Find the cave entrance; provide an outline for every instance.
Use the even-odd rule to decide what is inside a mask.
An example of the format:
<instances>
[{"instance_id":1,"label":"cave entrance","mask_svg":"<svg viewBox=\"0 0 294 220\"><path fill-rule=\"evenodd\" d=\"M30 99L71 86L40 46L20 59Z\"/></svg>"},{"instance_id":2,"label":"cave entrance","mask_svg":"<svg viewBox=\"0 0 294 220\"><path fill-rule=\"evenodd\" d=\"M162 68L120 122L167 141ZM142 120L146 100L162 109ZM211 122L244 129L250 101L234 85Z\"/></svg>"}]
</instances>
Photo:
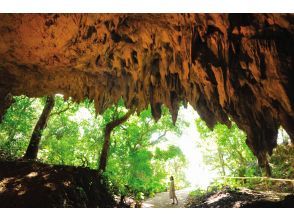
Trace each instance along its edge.
<instances>
[{"instance_id":1,"label":"cave entrance","mask_svg":"<svg viewBox=\"0 0 294 220\"><path fill-rule=\"evenodd\" d=\"M232 120L232 125L230 128L224 125L218 123L214 128L214 130L210 130L194 109L189 104L187 108L181 107L179 110L178 119L179 123L175 125L180 127L181 131L179 135L171 133L167 133L165 142L162 143L163 148L170 145L174 145L179 147L183 153L187 162L183 171L186 179L190 186L196 187L202 189L207 189L216 182L223 184L242 184L246 182L261 183L266 174L263 169L259 166L258 161L256 157L246 143L246 135ZM281 126L278 131L277 146L269 160L273 173L272 179L286 177L281 170L284 159L289 163L293 164L292 156L286 157L282 159L285 155L293 155L293 150L290 138L286 131ZM286 165L286 168L290 174L287 178L293 179L293 175L291 167ZM158 135L154 134L155 139Z\"/></svg>"},{"instance_id":2,"label":"cave entrance","mask_svg":"<svg viewBox=\"0 0 294 220\"><path fill-rule=\"evenodd\" d=\"M162 116L157 122L153 119L150 107L137 114L132 110L125 109L122 99L116 105L109 107L102 115L97 115L94 103L86 100L78 104L69 99L65 101L62 95L54 95L54 105L51 98L30 98L23 96L13 97L14 102L5 115L0 126L0 152L1 160L14 161L28 154L28 149L32 149L37 156L36 158L25 158L39 161L44 164L89 168L93 170L107 180L112 193L119 196L122 204L126 197L131 197L139 204L147 198L160 198L157 200L168 202L167 190L169 190L170 176L174 176L175 187L179 196L181 207L191 191L193 195L202 195L213 190L220 190L223 186L240 187L280 190L282 186L284 191L293 191L293 146L286 132L281 127L278 137L278 146L270 160L274 177L265 180L256 158L246 143L246 134L239 129L233 121L231 128L221 124L217 124L212 132L191 106L180 107L176 124L174 126L171 114L167 108L161 107ZM24 177L31 179L39 176L40 170L32 170ZM2 185L8 184L14 180L9 177L2 180ZM54 189L54 184L44 183L44 185ZM20 192L26 193L20 188ZM152 201L153 205L158 201ZM6 188L2 187L4 193Z\"/></svg>"},{"instance_id":3,"label":"cave entrance","mask_svg":"<svg viewBox=\"0 0 294 220\"><path fill-rule=\"evenodd\" d=\"M166 139L161 145L162 148L165 148L171 145L178 146L182 152L185 158L186 162L184 167L182 171L188 186L192 187L196 187L206 189L216 176L218 175L217 172L209 168L203 160L203 153L202 151L204 146L203 139L200 135L198 129L197 131L196 122L197 120L201 120L200 117L194 109L189 105L186 107L188 108L180 107L178 115L178 121L175 125L180 127L180 134L175 134L169 131L166 135ZM159 134L154 134L152 138L157 138ZM170 171L171 174L176 171Z\"/></svg>"}]
</instances>

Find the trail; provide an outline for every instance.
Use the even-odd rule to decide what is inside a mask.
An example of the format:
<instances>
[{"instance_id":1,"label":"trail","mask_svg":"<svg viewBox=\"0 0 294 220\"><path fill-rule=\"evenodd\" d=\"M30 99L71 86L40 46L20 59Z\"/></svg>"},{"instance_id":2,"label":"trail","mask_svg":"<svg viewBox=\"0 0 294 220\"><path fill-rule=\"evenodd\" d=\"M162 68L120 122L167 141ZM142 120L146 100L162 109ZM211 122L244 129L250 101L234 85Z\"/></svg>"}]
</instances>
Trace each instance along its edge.
<instances>
[{"instance_id":1,"label":"trail","mask_svg":"<svg viewBox=\"0 0 294 220\"><path fill-rule=\"evenodd\" d=\"M184 208L184 206L189 194L193 189L191 188L184 188L186 189L178 190L176 191L176 195L178 199L178 205L174 204L173 206L172 201L169 197L169 192L164 192L156 194L155 197L145 200L142 205L143 208Z\"/></svg>"}]
</instances>

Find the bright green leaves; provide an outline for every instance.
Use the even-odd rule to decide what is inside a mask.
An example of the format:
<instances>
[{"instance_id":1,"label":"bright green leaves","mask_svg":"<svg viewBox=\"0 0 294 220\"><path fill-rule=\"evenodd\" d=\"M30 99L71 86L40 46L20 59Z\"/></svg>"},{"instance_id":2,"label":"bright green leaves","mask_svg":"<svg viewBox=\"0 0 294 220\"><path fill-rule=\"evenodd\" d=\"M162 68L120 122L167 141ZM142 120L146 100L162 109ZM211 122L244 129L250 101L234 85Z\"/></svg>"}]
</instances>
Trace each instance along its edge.
<instances>
[{"instance_id":1,"label":"bright green leaves","mask_svg":"<svg viewBox=\"0 0 294 220\"><path fill-rule=\"evenodd\" d=\"M201 119L196 119L196 127L201 137L204 141L200 145L203 153L204 161L212 169L218 171L220 175L245 176L249 176L256 175L259 171L256 159L251 151L246 144L246 135L242 131L238 129L237 125L233 122L231 128L228 128L226 125L218 124L214 127L213 131L210 130Z\"/></svg>"},{"instance_id":2,"label":"bright green leaves","mask_svg":"<svg viewBox=\"0 0 294 220\"><path fill-rule=\"evenodd\" d=\"M180 130L177 127L173 125L170 114L166 108L162 108L162 116L158 122L153 121L150 107L137 115L135 114L128 119L123 125L117 127L114 131L111 138L111 146L108 164L106 169L108 177L118 186L118 191L123 194L135 194L137 195L143 192L146 195L152 195L155 193L166 189L166 180L169 174L166 168L171 159L178 157L182 158L183 154L178 147L172 146L166 151L157 147L165 140L165 135L169 132L176 134L180 134Z\"/></svg>"},{"instance_id":3,"label":"bright green leaves","mask_svg":"<svg viewBox=\"0 0 294 220\"><path fill-rule=\"evenodd\" d=\"M184 157L178 146L170 146L166 151L159 148L160 144L165 140L165 134L170 133L180 135L180 127L185 125L178 119L177 126L173 125L171 116L167 108L162 107L162 117L157 123L153 120L150 107L137 115L137 113L133 114L126 122L121 125L116 127L112 133L110 151L108 164L106 170L106 174L112 188L116 188L118 194L132 194L140 196L151 195L155 193L166 189L166 183L170 170L175 166L180 167L184 167L185 163ZM38 158L45 163L79 166L86 166L96 170L103 142L103 133L106 124L114 119L123 116L127 111L121 98L116 106L109 107L102 115L96 115L94 104L87 100L79 104L73 102L71 99L64 101L62 96L56 94L55 99L55 105L52 111L46 128L42 136ZM32 131L40 115L44 105L44 98L40 99L33 99L22 96L20 97L15 97L16 101L8 111L2 124L0 124L0 149L10 156L17 157L21 157L24 153L28 144ZM179 169L179 177L182 171Z\"/></svg>"},{"instance_id":4,"label":"bright green leaves","mask_svg":"<svg viewBox=\"0 0 294 220\"><path fill-rule=\"evenodd\" d=\"M6 156L16 158L22 156L25 151L28 144L31 133L38 118L42 110L43 105L40 99L31 99L24 96L20 96L18 97L14 97L15 101L13 105L10 107L5 115L3 122L0 125L0 140L1 152L2 150Z\"/></svg>"}]
</instances>

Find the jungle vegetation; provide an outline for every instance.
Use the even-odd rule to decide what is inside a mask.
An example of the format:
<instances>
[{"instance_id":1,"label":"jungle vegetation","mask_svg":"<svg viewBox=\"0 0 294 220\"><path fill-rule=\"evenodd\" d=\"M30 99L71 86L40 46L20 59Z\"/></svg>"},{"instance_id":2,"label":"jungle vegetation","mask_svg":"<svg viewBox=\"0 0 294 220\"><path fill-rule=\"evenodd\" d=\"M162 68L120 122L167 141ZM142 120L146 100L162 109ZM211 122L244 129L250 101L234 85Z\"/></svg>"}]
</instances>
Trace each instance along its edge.
<instances>
[{"instance_id":1,"label":"jungle vegetation","mask_svg":"<svg viewBox=\"0 0 294 220\"><path fill-rule=\"evenodd\" d=\"M200 147L205 165L223 177L227 176L234 177L251 177L264 175L262 169L258 166L257 159L246 144L246 134L239 129L234 122L230 128L218 123L212 132L200 118L195 121L185 121L179 117L174 126L168 108L162 107L162 116L157 122L153 119L150 107L138 114L133 110L127 110L122 100L109 108L101 115L96 114L94 104L88 100L80 103L75 103L70 99L65 101L61 95L39 98L29 98L25 96L14 97L14 103L8 110L0 126L0 153L2 158L15 160L21 158L40 161L49 164L53 164L88 167L95 170L105 176L114 193L121 195L132 195L138 197L150 196L166 190L168 180L170 175L177 175L176 184L179 188L188 186L184 171L187 161L179 146L170 145L163 148L162 144L165 140L168 133L180 136L184 127L194 122L201 139L196 147ZM280 178L294 178L293 147L288 147L291 143L285 131L281 128L280 135L281 143L275 150L270 159L273 177ZM221 184L242 185L257 184L257 182L231 179L224 181L218 179L216 183Z\"/></svg>"}]
</instances>

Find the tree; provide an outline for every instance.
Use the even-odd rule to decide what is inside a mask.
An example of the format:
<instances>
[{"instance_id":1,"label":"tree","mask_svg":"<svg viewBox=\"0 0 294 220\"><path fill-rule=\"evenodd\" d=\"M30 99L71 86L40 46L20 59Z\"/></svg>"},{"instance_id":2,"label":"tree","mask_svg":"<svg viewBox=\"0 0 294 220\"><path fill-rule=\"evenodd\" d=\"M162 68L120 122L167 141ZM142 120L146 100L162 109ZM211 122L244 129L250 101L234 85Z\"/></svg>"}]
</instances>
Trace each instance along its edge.
<instances>
[{"instance_id":1,"label":"tree","mask_svg":"<svg viewBox=\"0 0 294 220\"><path fill-rule=\"evenodd\" d=\"M279 134L278 143L277 147L273 150L273 153L270 158L270 162L272 169L272 173L273 177L277 178L294 179L294 156L293 158L294 152L294 145L291 141L289 136L283 128L281 128L283 127L279 128Z\"/></svg>"},{"instance_id":2,"label":"tree","mask_svg":"<svg viewBox=\"0 0 294 220\"><path fill-rule=\"evenodd\" d=\"M40 101L41 99L30 98L23 96L19 96L17 97L12 97L15 101L7 111L3 119L2 123L0 123L0 144L1 150L7 157L12 159L16 158L21 157L26 149L29 143L29 138L33 129L33 124L37 121L39 110L42 106Z\"/></svg>"},{"instance_id":3,"label":"tree","mask_svg":"<svg viewBox=\"0 0 294 220\"><path fill-rule=\"evenodd\" d=\"M25 159L31 159L33 160L37 158L37 156L41 139L43 131L46 127L50 114L54 106L54 96L49 96L46 98L46 102L44 108L36 125L33 131L28 147L24 156Z\"/></svg>"},{"instance_id":4,"label":"tree","mask_svg":"<svg viewBox=\"0 0 294 220\"><path fill-rule=\"evenodd\" d=\"M177 146L164 147L163 143L166 139L166 134L171 133L179 135L182 133L180 128L185 123L178 117L177 126L174 126L171 116L167 108L162 107L162 116L156 123L152 117L150 107L137 115L133 115L122 125L113 130L108 166L107 165L106 174L120 195L128 195L153 195L154 193L166 190L168 176L177 169L179 178L180 185L185 187L183 171L182 169L185 165L183 158L183 154Z\"/></svg>"},{"instance_id":5,"label":"tree","mask_svg":"<svg viewBox=\"0 0 294 220\"><path fill-rule=\"evenodd\" d=\"M140 195L150 195L165 190L166 186L166 181L171 172L177 172L178 180L182 181L184 177L181 170L184 166L184 158L179 148L175 146L163 147L161 145L166 139L165 135L170 133L181 134L180 128L183 124L180 117L177 122L177 127L173 125L172 119L167 108L162 107L162 118L156 123L152 117L150 106L138 114L130 115L127 120L112 129L109 138L109 144L106 159L106 165L103 173L109 181L109 185L119 194ZM46 124L46 129L43 129L38 148L38 159L44 163L77 166L82 166L97 170L101 161L100 156L105 143L104 139L106 127L117 119L123 119L129 111L124 107L123 100L120 100L117 105L109 108L101 115L96 115L94 103L86 100L78 104L69 100L64 101L63 96L57 95L54 98L54 108L49 115L50 119ZM14 97L15 102L8 110L3 121L0 125L0 149L16 158L22 155L26 150L25 146L29 145L34 128L33 124L37 124L44 108L44 103L48 100L43 98L30 98L23 96L19 97ZM182 186L185 184L176 184Z\"/></svg>"},{"instance_id":6,"label":"tree","mask_svg":"<svg viewBox=\"0 0 294 220\"><path fill-rule=\"evenodd\" d=\"M115 127L119 126L120 125L126 121L131 115L134 111L135 110L129 110L125 115L119 118L116 118L106 124L104 132L104 142L101 153L100 158L98 171L99 173L103 173L105 171L107 162L109 149L110 145L110 141L111 133Z\"/></svg>"},{"instance_id":7,"label":"tree","mask_svg":"<svg viewBox=\"0 0 294 220\"><path fill-rule=\"evenodd\" d=\"M54 108L50 114L50 119L47 124L46 128L43 132L40 146L42 146L39 151L38 156L39 159L47 163L59 164L64 165L82 166L90 165L86 162L91 159L88 157L89 151L93 150L93 147L89 147L91 143L84 143L90 141L84 138L83 133L85 128L89 128L94 135L97 132L94 125L97 122L91 118L88 123L85 123L85 118L87 113L84 106L86 101L79 104L75 103L70 99L65 101L62 96L56 94ZM83 159L84 163L80 163ZM87 157L86 159L83 158Z\"/></svg>"},{"instance_id":8,"label":"tree","mask_svg":"<svg viewBox=\"0 0 294 220\"><path fill-rule=\"evenodd\" d=\"M203 152L204 162L214 170L216 170L223 176L230 174L230 175L235 176L250 176L259 173L259 170L257 164L257 159L249 148L246 143L246 135L239 129L235 123L232 123L231 129L225 125L217 124L212 131L206 126L205 122L200 119L196 119L196 127L203 141L198 143Z\"/></svg>"}]
</instances>

